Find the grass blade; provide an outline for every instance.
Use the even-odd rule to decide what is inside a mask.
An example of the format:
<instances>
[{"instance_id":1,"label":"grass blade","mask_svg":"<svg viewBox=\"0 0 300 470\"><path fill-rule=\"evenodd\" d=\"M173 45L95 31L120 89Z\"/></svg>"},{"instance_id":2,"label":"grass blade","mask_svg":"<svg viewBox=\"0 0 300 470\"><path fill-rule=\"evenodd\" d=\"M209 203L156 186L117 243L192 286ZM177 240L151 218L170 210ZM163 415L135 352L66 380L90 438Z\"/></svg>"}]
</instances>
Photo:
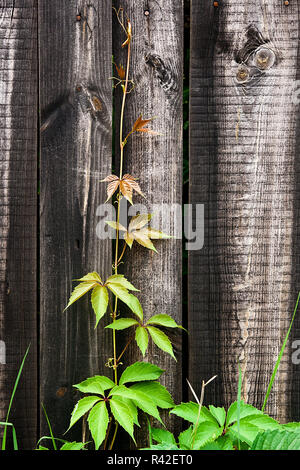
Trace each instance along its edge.
<instances>
[{"instance_id":1,"label":"grass blade","mask_svg":"<svg viewBox=\"0 0 300 470\"><path fill-rule=\"evenodd\" d=\"M285 338L281 349L274 368L268 388L266 394L262 408L262 411L264 411L274 382L277 371L279 366L286 346L291 330L295 317L297 311L300 298L300 292L299 292L291 322L290 323L288 331Z\"/></svg>"},{"instance_id":2,"label":"grass blade","mask_svg":"<svg viewBox=\"0 0 300 470\"><path fill-rule=\"evenodd\" d=\"M239 363L238 366L239 375L238 380L238 386L237 405L237 423L238 441L238 448L240 451L240 411L241 397L242 379L242 373L241 368Z\"/></svg>"},{"instance_id":3,"label":"grass blade","mask_svg":"<svg viewBox=\"0 0 300 470\"><path fill-rule=\"evenodd\" d=\"M8 422L9 417L12 405L14 398L19 382L21 375L25 362L27 356L30 348L30 344L25 353L18 372L15 382L10 400L6 418L6 422ZM6 436L7 426L5 426L4 429L2 443L2 450L6 450Z\"/></svg>"},{"instance_id":4,"label":"grass blade","mask_svg":"<svg viewBox=\"0 0 300 470\"><path fill-rule=\"evenodd\" d=\"M42 402L41 404L45 417L47 423L51 438L53 447L56 452L57 448L55 440L52 429L51 424L49 419L45 408Z\"/></svg>"},{"instance_id":5,"label":"grass blade","mask_svg":"<svg viewBox=\"0 0 300 470\"><path fill-rule=\"evenodd\" d=\"M5 430L7 426L11 426L12 428L13 446L14 450L18 450L18 445L17 441L16 432L15 428L13 424L8 422L0 422L0 426L5 426ZM4 450L6 449L1 449Z\"/></svg>"}]
</instances>

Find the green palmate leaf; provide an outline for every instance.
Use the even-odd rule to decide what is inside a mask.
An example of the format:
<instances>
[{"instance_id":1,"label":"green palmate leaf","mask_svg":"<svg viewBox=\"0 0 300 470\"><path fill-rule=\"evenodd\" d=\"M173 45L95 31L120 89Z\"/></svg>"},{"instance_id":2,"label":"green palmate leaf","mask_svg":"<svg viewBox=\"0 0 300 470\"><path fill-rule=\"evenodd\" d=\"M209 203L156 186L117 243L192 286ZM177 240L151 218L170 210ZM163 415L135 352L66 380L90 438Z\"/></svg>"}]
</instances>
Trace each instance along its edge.
<instances>
[{"instance_id":1,"label":"green palmate leaf","mask_svg":"<svg viewBox=\"0 0 300 470\"><path fill-rule=\"evenodd\" d=\"M108 425L109 421L109 417L105 402L101 401L94 406L91 410L88 417L88 422L89 428L91 432L92 437L95 443L95 448L97 451L105 438Z\"/></svg>"},{"instance_id":2,"label":"green palmate leaf","mask_svg":"<svg viewBox=\"0 0 300 470\"><path fill-rule=\"evenodd\" d=\"M77 286L75 288L71 294L67 307L63 310L65 310L71 305L84 295L94 287L97 285L95 281L91 281L87 282L83 282L81 283Z\"/></svg>"},{"instance_id":3,"label":"green palmate leaf","mask_svg":"<svg viewBox=\"0 0 300 470\"><path fill-rule=\"evenodd\" d=\"M112 380L105 376L103 376L98 375L88 378L82 382L72 386L84 393L94 393L98 394L103 395L105 390L111 389L115 384Z\"/></svg>"},{"instance_id":4,"label":"green palmate leaf","mask_svg":"<svg viewBox=\"0 0 300 470\"><path fill-rule=\"evenodd\" d=\"M168 353L169 354L176 360L173 350L171 342L168 337L167 335L157 328L152 326L148 326L150 327L147 327L148 331L149 332L154 343L162 350Z\"/></svg>"},{"instance_id":5,"label":"green palmate leaf","mask_svg":"<svg viewBox=\"0 0 300 470\"><path fill-rule=\"evenodd\" d=\"M142 392L151 398L155 405L163 409L168 409L174 407L175 405L171 396L167 389L158 382L156 381L148 381L144 382L140 382L130 386L130 390L133 390Z\"/></svg>"},{"instance_id":6,"label":"green palmate leaf","mask_svg":"<svg viewBox=\"0 0 300 470\"><path fill-rule=\"evenodd\" d=\"M150 324L158 325L171 328L179 328L184 329L179 325L177 324L173 318L166 314L160 314L152 316L149 320L148 319L147 325Z\"/></svg>"},{"instance_id":7,"label":"green palmate leaf","mask_svg":"<svg viewBox=\"0 0 300 470\"><path fill-rule=\"evenodd\" d=\"M210 405L209 408L210 413L212 414L219 424L219 425L223 427L225 423L226 417L226 412L224 408L216 407L215 407L212 405Z\"/></svg>"},{"instance_id":8,"label":"green palmate leaf","mask_svg":"<svg viewBox=\"0 0 300 470\"><path fill-rule=\"evenodd\" d=\"M171 413L176 415L190 422L194 423L194 424L198 422L199 424L206 421L209 421L217 425L217 422L208 409L204 406L201 407L201 411L200 416L198 416L199 412L199 404L192 402L187 403L182 403L174 407L170 412Z\"/></svg>"},{"instance_id":9,"label":"green palmate leaf","mask_svg":"<svg viewBox=\"0 0 300 470\"><path fill-rule=\"evenodd\" d=\"M222 434L223 428L218 425L219 424L207 421L200 424L194 432L193 430L191 441L191 449L198 450L203 447L207 443L216 439Z\"/></svg>"},{"instance_id":10,"label":"green palmate leaf","mask_svg":"<svg viewBox=\"0 0 300 470\"><path fill-rule=\"evenodd\" d=\"M144 362L136 362L125 369L121 376L119 381L120 385L130 382L146 381L151 380L155 380L159 378L164 371L158 367L156 365Z\"/></svg>"},{"instance_id":11,"label":"green palmate leaf","mask_svg":"<svg viewBox=\"0 0 300 470\"><path fill-rule=\"evenodd\" d=\"M176 445L176 441L174 435L170 432L164 429L155 428L151 428L152 438L157 442L160 444L167 444Z\"/></svg>"},{"instance_id":12,"label":"green palmate leaf","mask_svg":"<svg viewBox=\"0 0 300 470\"><path fill-rule=\"evenodd\" d=\"M146 328L142 327L143 326L139 326L136 328L135 339L137 344L141 351L143 355L144 356L148 346L149 339L148 334Z\"/></svg>"},{"instance_id":13,"label":"green palmate leaf","mask_svg":"<svg viewBox=\"0 0 300 470\"><path fill-rule=\"evenodd\" d=\"M71 417L70 425L68 429L69 429L86 413L100 400L100 398L96 396L87 396L89 397L85 397L78 401L73 410Z\"/></svg>"},{"instance_id":14,"label":"green palmate leaf","mask_svg":"<svg viewBox=\"0 0 300 470\"><path fill-rule=\"evenodd\" d=\"M123 330L132 326L137 325L138 325L138 322L135 320L131 318L121 318L114 321L114 322L106 326L105 328L108 328L116 330Z\"/></svg>"},{"instance_id":15,"label":"green palmate leaf","mask_svg":"<svg viewBox=\"0 0 300 470\"><path fill-rule=\"evenodd\" d=\"M124 401L118 399L118 396L117 398L113 397L110 401L110 405L111 411L115 419L125 430L132 438L135 442L133 431L134 424L133 419L130 408L125 403Z\"/></svg>"},{"instance_id":16,"label":"green palmate leaf","mask_svg":"<svg viewBox=\"0 0 300 470\"><path fill-rule=\"evenodd\" d=\"M116 274L109 277L106 282L107 283L115 285L118 285L126 289L134 291L139 291L124 277L125 276L120 274Z\"/></svg>"},{"instance_id":17,"label":"green palmate leaf","mask_svg":"<svg viewBox=\"0 0 300 470\"><path fill-rule=\"evenodd\" d=\"M100 282L102 285L102 281L101 278L97 272L91 272L81 278L73 280L76 281L80 281L91 282L96 281L98 283Z\"/></svg>"},{"instance_id":18,"label":"green palmate leaf","mask_svg":"<svg viewBox=\"0 0 300 470\"><path fill-rule=\"evenodd\" d=\"M266 431L257 435L252 445L251 450L300 450L300 432L293 432L285 430L274 430L272 431Z\"/></svg>"},{"instance_id":19,"label":"green palmate leaf","mask_svg":"<svg viewBox=\"0 0 300 470\"><path fill-rule=\"evenodd\" d=\"M105 314L107 310L108 302L109 301L108 294L106 287L100 286L96 286L93 290L91 296L91 300L93 309L96 316L96 322L95 329L99 321Z\"/></svg>"}]
</instances>

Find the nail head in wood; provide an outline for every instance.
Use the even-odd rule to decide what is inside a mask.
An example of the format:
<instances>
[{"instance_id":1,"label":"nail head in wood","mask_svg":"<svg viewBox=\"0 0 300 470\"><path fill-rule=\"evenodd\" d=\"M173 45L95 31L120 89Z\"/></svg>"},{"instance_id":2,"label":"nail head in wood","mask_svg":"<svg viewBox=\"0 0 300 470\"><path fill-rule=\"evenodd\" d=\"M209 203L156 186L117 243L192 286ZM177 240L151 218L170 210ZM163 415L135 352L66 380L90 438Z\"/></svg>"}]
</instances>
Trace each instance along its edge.
<instances>
[{"instance_id":1,"label":"nail head in wood","mask_svg":"<svg viewBox=\"0 0 300 470\"><path fill-rule=\"evenodd\" d=\"M249 80L250 73L249 72L248 68L244 66L240 66L237 71L236 78L238 82L243 83Z\"/></svg>"}]
</instances>

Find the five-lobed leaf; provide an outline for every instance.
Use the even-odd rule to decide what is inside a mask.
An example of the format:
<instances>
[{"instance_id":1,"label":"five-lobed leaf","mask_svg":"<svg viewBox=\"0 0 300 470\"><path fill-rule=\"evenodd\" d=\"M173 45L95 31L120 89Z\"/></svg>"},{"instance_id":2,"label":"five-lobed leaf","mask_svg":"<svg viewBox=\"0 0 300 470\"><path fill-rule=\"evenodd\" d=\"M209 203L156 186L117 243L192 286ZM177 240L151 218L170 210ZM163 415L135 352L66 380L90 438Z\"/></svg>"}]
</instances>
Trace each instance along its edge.
<instances>
[{"instance_id":1,"label":"five-lobed leaf","mask_svg":"<svg viewBox=\"0 0 300 470\"><path fill-rule=\"evenodd\" d=\"M173 237L151 227L146 226L150 220L153 214L138 214L132 218L129 224L127 229L122 225L118 222L110 221L105 222L113 228L119 231L124 232L124 239L128 246L131 248L134 241L135 240L141 245L153 251L158 252L157 251L150 239L169 239Z\"/></svg>"},{"instance_id":2,"label":"five-lobed leaf","mask_svg":"<svg viewBox=\"0 0 300 470\"><path fill-rule=\"evenodd\" d=\"M91 434L95 444L95 448L97 451L105 438L108 425L109 421L109 417L105 401L101 401L94 406L89 413L88 419L88 423Z\"/></svg>"}]
</instances>

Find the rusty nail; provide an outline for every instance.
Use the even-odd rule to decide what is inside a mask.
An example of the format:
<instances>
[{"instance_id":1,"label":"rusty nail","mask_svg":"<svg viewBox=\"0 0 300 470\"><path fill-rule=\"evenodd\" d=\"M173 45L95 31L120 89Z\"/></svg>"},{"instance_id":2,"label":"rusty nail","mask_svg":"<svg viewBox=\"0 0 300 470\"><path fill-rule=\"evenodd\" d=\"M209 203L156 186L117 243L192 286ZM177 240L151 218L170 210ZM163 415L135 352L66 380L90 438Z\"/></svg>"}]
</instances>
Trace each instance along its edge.
<instances>
[{"instance_id":1,"label":"rusty nail","mask_svg":"<svg viewBox=\"0 0 300 470\"><path fill-rule=\"evenodd\" d=\"M149 10L145 10L144 13L145 16L149 16L150 13Z\"/></svg>"}]
</instances>

